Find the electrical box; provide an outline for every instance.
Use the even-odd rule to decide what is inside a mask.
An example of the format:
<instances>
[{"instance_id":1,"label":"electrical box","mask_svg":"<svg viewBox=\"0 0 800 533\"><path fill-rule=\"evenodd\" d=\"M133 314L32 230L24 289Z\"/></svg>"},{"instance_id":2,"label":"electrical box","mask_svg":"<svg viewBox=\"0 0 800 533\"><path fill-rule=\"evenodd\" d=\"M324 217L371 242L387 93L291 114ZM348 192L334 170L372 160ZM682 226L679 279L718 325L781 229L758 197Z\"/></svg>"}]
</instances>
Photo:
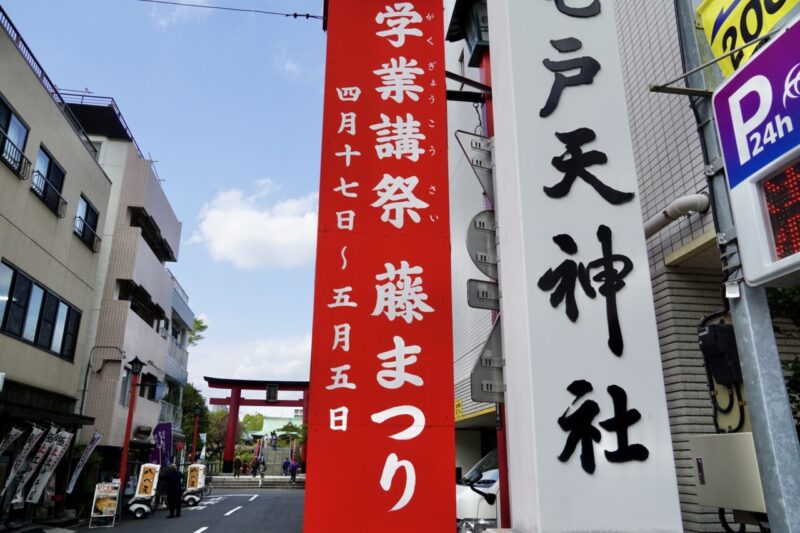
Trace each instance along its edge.
<instances>
[{"instance_id":1,"label":"electrical box","mask_svg":"<svg viewBox=\"0 0 800 533\"><path fill-rule=\"evenodd\" d=\"M715 382L721 385L731 385L736 382L741 381L742 377L735 337L733 325L727 324L713 324L701 329L698 334L700 350L704 355Z\"/></svg>"},{"instance_id":2,"label":"electrical box","mask_svg":"<svg viewBox=\"0 0 800 533\"><path fill-rule=\"evenodd\" d=\"M690 454L694 468L697 502L705 506L758 513L766 513L766 509L752 434L748 432L721 434L697 435L689 437Z\"/></svg>"}]
</instances>

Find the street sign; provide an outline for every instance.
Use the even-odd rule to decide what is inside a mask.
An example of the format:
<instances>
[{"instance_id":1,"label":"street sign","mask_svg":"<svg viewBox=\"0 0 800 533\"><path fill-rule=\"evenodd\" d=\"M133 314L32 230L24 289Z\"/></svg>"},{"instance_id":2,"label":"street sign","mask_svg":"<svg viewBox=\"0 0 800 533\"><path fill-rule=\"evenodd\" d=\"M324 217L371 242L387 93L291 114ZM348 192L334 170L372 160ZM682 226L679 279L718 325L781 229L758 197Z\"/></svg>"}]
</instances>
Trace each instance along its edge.
<instances>
[{"instance_id":1,"label":"street sign","mask_svg":"<svg viewBox=\"0 0 800 533\"><path fill-rule=\"evenodd\" d=\"M490 138L460 130L455 132L456 138L472 168L490 204L494 205L493 163L492 148L492 140Z\"/></svg>"},{"instance_id":2,"label":"street sign","mask_svg":"<svg viewBox=\"0 0 800 533\"><path fill-rule=\"evenodd\" d=\"M471 399L476 402L500 403L504 402L504 395L505 387L503 375L503 367L505 363L503 358L501 336L500 317L498 316L485 345L476 361L470 377L471 383Z\"/></svg>"},{"instance_id":3,"label":"street sign","mask_svg":"<svg viewBox=\"0 0 800 533\"><path fill-rule=\"evenodd\" d=\"M495 215L493 210L486 210L477 214L470 222L466 235L466 244L470 257L477 268L484 274L493 279L497 279L497 261L496 230Z\"/></svg>"},{"instance_id":4,"label":"street sign","mask_svg":"<svg viewBox=\"0 0 800 533\"><path fill-rule=\"evenodd\" d=\"M467 291L468 305L473 308L494 310L499 311L500 307L499 298L500 300L499 285L495 282L470 279L467 284Z\"/></svg>"},{"instance_id":5,"label":"street sign","mask_svg":"<svg viewBox=\"0 0 800 533\"><path fill-rule=\"evenodd\" d=\"M713 104L730 192L731 204L739 241L745 280L752 285L764 284L796 272L800 269L800 52L800 25L795 22L760 51L714 93Z\"/></svg>"}]
</instances>

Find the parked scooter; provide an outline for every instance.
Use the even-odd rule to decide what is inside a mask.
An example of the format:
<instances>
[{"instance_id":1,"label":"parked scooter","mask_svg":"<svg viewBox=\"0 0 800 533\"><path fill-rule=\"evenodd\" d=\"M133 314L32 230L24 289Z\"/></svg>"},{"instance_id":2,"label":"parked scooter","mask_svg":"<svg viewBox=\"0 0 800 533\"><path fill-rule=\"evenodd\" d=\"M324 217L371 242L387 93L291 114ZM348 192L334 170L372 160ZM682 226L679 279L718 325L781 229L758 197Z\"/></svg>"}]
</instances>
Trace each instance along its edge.
<instances>
[{"instance_id":1,"label":"parked scooter","mask_svg":"<svg viewBox=\"0 0 800 533\"><path fill-rule=\"evenodd\" d=\"M134 496L128 503L128 510L133 514L135 518L140 519L144 518L152 512L155 506L155 495L148 497Z\"/></svg>"},{"instance_id":2,"label":"parked scooter","mask_svg":"<svg viewBox=\"0 0 800 533\"><path fill-rule=\"evenodd\" d=\"M206 482L205 465L199 464L191 464L187 470L187 477L186 488L183 493L183 502L190 506L195 506L201 501L205 491Z\"/></svg>"}]
</instances>

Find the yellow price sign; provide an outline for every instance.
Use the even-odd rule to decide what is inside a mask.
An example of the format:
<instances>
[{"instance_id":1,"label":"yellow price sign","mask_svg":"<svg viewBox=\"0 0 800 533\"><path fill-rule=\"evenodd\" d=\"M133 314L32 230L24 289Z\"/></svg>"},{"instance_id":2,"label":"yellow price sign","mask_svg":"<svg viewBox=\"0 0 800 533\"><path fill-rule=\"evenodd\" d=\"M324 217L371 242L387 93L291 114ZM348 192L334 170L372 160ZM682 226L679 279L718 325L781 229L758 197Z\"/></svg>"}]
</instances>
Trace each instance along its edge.
<instances>
[{"instance_id":1,"label":"yellow price sign","mask_svg":"<svg viewBox=\"0 0 800 533\"><path fill-rule=\"evenodd\" d=\"M459 400L455 400L454 404L455 412L455 418L457 419L461 418L463 414L462 405L462 400L458 399Z\"/></svg>"},{"instance_id":2,"label":"yellow price sign","mask_svg":"<svg viewBox=\"0 0 800 533\"><path fill-rule=\"evenodd\" d=\"M793 8L800 4L800 0L705 0L697 10L714 57L719 57L770 32ZM729 76L747 61L761 44L757 44L738 51L718 62L725 77Z\"/></svg>"}]
</instances>

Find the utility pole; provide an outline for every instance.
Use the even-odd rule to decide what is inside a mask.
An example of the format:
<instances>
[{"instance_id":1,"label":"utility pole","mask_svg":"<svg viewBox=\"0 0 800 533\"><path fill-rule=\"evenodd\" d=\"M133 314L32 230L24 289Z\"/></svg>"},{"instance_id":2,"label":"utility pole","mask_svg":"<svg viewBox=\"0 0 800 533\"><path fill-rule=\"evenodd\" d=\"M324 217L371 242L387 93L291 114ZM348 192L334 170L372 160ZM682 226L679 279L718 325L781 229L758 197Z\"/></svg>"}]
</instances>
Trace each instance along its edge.
<instances>
[{"instance_id":1,"label":"utility pole","mask_svg":"<svg viewBox=\"0 0 800 533\"><path fill-rule=\"evenodd\" d=\"M739 250L721 154L712 114L710 98L692 97L698 123L712 198L718 244L727 259L724 267L726 292L730 305L744 383L746 389L754 442L771 531L778 533L800 533L800 515L797 511L797 505L800 500L800 450L776 344L765 289L761 287L750 287L742 278ZM675 0L685 70L690 71L700 66L700 53L695 33L693 0ZM690 88L706 88L703 72L699 71L686 77Z\"/></svg>"}]
</instances>

